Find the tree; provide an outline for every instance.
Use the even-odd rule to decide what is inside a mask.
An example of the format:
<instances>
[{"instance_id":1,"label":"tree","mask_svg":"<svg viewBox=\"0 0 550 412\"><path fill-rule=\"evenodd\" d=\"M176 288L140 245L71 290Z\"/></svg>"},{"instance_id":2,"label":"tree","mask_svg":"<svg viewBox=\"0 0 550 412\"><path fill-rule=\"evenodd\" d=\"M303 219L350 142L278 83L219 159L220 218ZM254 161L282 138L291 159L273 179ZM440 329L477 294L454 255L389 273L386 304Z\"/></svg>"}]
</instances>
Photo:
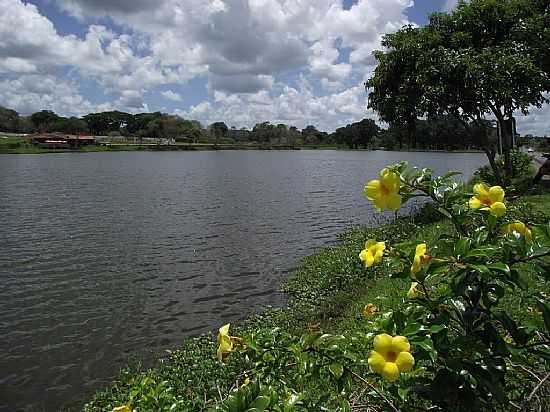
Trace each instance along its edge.
<instances>
[{"instance_id":1,"label":"tree","mask_svg":"<svg viewBox=\"0 0 550 412\"><path fill-rule=\"evenodd\" d=\"M483 120L488 115L493 115L497 120L502 137L506 177L511 178L511 159L513 114L516 110L527 114L531 106L541 107L547 100L544 93L550 90L550 79L547 66L548 50L541 44L548 36L548 28L541 26L548 20L548 7L543 8L542 3L534 0L473 0L469 3L461 2L452 14L438 13L431 16L429 24L423 28L405 27L395 34L385 36L383 44L389 50L375 53L379 63L372 78L367 81L366 86L372 88L369 97L369 106L378 112L383 120L393 123L407 122L411 126L413 117L451 115L459 121L472 138L476 137L487 144L484 148L490 162L494 164L496 149L489 136L490 132ZM534 27L542 30L542 34L532 40L526 33L534 32Z\"/></svg>"},{"instance_id":2,"label":"tree","mask_svg":"<svg viewBox=\"0 0 550 412\"><path fill-rule=\"evenodd\" d=\"M540 107L549 100L543 94L550 89L550 79L547 67L541 66L548 52L542 52L537 36L525 37L524 21L540 21L541 10L533 0L474 0L470 3L461 3L451 15L436 14L431 17L428 28L439 36L439 47L428 54L428 61L439 70L430 70L428 64L424 65L428 112L446 112L473 124L479 129L481 119L488 114L495 115L499 125L505 161L505 173L508 181L512 174L510 151L513 145L513 114L517 111L527 114L532 106ZM533 35L532 28L526 31ZM544 19L548 19L548 8ZM549 33L547 28L541 32ZM488 156L494 157L494 152Z\"/></svg>"},{"instance_id":3,"label":"tree","mask_svg":"<svg viewBox=\"0 0 550 412\"><path fill-rule=\"evenodd\" d=\"M122 127L127 127L133 117L131 114L118 111L109 111L111 112L92 113L85 116L83 118L86 122L91 133L96 135L107 134L110 132L120 132Z\"/></svg>"},{"instance_id":4,"label":"tree","mask_svg":"<svg viewBox=\"0 0 550 412\"><path fill-rule=\"evenodd\" d=\"M253 139L261 143L267 143L271 141L276 135L276 127L269 122L263 122L261 123L257 123L254 127L252 131L253 135Z\"/></svg>"},{"instance_id":5,"label":"tree","mask_svg":"<svg viewBox=\"0 0 550 412\"><path fill-rule=\"evenodd\" d=\"M56 115L53 111L47 110L42 110L31 115L30 118L32 122L38 131L43 132L49 131L53 125L61 119L60 117Z\"/></svg>"},{"instance_id":6,"label":"tree","mask_svg":"<svg viewBox=\"0 0 550 412\"><path fill-rule=\"evenodd\" d=\"M10 132L14 133L19 131L19 115L16 111L0 106L0 131Z\"/></svg>"},{"instance_id":7,"label":"tree","mask_svg":"<svg viewBox=\"0 0 550 412\"><path fill-rule=\"evenodd\" d=\"M162 113L158 112L152 113L141 113L129 116L126 126L127 132L131 135L146 135L147 126L150 122L162 117Z\"/></svg>"},{"instance_id":8,"label":"tree","mask_svg":"<svg viewBox=\"0 0 550 412\"><path fill-rule=\"evenodd\" d=\"M322 143L323 135L320 131L316 129L316 127L312 125L308 125L307 127L302 130L302 136L305 144L317 144Z\"/></svg>"},{"instance_id":9,"label":"tree","mask_svg":"<svg viewBox=\"0 0 550 412\"><path fill-rule=\"evenodd\" d=\"M83 120L76 117L64 118L66 117L59 117L58 120L49 127L49 131L60 132L71 134L79 134L88 132L88 127L87 123Z\"/></svg>"},{"instance_id":10,"label":"tree","mask_svg":"<svg viewBox=\"0 0 550 412\"><path fill-rule=\"evenodd\" d=\"M376 123L371 119L363 119L362 121L350 124L344 127L338 128L334 133L334 140L339 144L346 144L348 147L356 149L360 147L366 148L373 138L378 135L380 129Z\"/></svg>"},{"instance_id":11,"label":"tree","mask_svg":"<svg viewBox=\"0 0 550 412\"><path fill-rule=\"evenodd\" d=\"M382 44L388 51L375 51L374 55L379 63L373 75L365 84L366 89L371 89L369 94L368 107L376 111L382 120L388 123L406 128L409 140L409 145L416 147L416 119L424 114L420 104L423 93L423 86L417 68L419 60L423 57L429 44L426 37L427 32L410 26L405 26L398 32L384 36ZM402 149L402 142L401 135L399 135L399 148Z\"/></svg>"},{"instance_id":12,"label":"tree","mask_svg":"<svg viewBox=\"0 0 550 412\"><path fill-rule=\"evenodd\" d=\"M222 138L226 137L229 130L228 126L223 122L214 122L216 123L212 123L209 127L210 134L215 138L215 144L218 144L220 138Z\"/></svg>"}]
</instances>

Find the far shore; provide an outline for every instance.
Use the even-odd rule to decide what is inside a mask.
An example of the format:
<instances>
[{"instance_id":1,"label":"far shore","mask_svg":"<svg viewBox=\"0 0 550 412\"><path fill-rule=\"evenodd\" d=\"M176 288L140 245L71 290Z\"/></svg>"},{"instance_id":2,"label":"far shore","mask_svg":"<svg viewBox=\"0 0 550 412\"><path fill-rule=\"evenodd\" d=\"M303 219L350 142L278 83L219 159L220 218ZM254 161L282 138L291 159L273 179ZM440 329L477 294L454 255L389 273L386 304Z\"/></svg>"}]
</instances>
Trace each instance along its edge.
<instances>
[{"instance_id":1,"label":"far shore","mask_svg":"<svg viewBox=\"0 0 550 412\"><path fill-rule=\"evenodd\" d=\"M273 150L278 151L283 150L287 151L296 150L328 150L351 151L376 151L415 152L456 153L483 153L483 151L474 149L444 150L442 149L397 149L375 148L350 148L344 145L325 145L321 144L299 145L272 144L260 143L223 143L219 144L213 143L185 143L163 144L118 143L108 143L84 145L76 149L60 148L49 148L28 144L21 140L12 138L0 139L0 154L36 154L69 153L110 152L165 151L208 151L231 150Z\"/></svg>"}]
</instances>

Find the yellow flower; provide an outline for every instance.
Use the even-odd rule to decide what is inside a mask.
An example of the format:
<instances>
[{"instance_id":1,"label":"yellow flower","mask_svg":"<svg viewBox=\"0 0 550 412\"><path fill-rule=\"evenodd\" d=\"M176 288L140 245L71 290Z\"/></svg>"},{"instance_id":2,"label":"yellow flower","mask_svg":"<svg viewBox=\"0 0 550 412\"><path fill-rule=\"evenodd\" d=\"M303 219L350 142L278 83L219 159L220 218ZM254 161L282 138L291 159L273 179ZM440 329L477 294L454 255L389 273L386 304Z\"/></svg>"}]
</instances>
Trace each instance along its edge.
<instances>
[{"instance_id":1,"label":"yellow flower","mask_svg":"<svg viewBox=\"0 0 550 412\"><path fill-rule=\"evenodd\" d=\"M410 299L417 298L419 295L423 294L423 291L419 290L418 285L419 285L418 282L412 282L409 290L407 294L407 297Z\"/></svg>"},{"instance_id":2,"label":"yellow flower","mask_svg":"<svg viewBox=\"0 0 550 412\"><path fill-rule=\"evenodd\" d=\"M249 385L250 383L250 379L247 375L244 381L241 385L240 388L243 388Z\"/></svg>"},{"instance_id":3,"label":"yellow flower","mask_svg":"<svg viewBox=\"0 0 550 412\"><path fill-rule=\"evenodd\" d=\"M422 263L432 258L426 254L427 250L427 246L425 243L417 244L414 258L413 263L410 270L412 278L415 278L415 276L421 269Z\"/></svg>"},{"instance_id":4,"label":"yellow flower","mask_svg":"<svg viewBox=\"0 0 550 412\"><path fill-rule=\"evenodd\" d=\"M406 337L402 336L397 336L393 337L387 334L379 334L374 339L374 350L369 354L368 362L370 369L374 372L381 375L385 379L389 381L396 381L399 377L400 373L408 372L413 368L415 361L410 352L410 345Z\"/></svg>"},{"instance_id":5,"label":"yellow flower","mask_svg":"<svg viewBox=\"0 0 550 412\"><path fill-rule=\"evenodd\" d=\"M503 216L506 212L506 207L504 203L503 204L505 193L501 186L496 186L488 187L485 183L480 183L475 185L473 189L475 194L469 201L469 207L473 209L487 210L493 215L497 217Z\"/></svg>"},{"instance_id":6,"label":"yellow flower","mask_svg":"<svg viewBox=\"0 0 550 412\"><path fill-rule=\"evenodd\" d=\"M218 343L217 356L220 361L224 361L229 354L234 351L235 344L242 344L242 339L237 337L229 336L229 330L230 324L226 324L219 329L217 340Z\"/></svg>"},{"instance_id":7,"label":"yellow flower","mask_svg":"<svg viewBox=\"0 0 550 412\"><path fill-rule=\"evenodd\" d=\"M122 406L116 407L111 411L114 412L132 412L130 406L126 405Z\"/></svg>"},{"instance_id":8,"label":"yellow flower","mask_svg":"<svg viewBox=\"0 0 550 412\"><path fill-rule=\"evenodd\" d=\"M523 222L517 221L516 222L509 224L504 227L504 233L506 234L510 234L514 232L516 232L523 236L524 236L526 242L531 243L532 241L532 235L531 231Z\"/></svg>"},{"instance_id":9,"label":"yellow flower","mask_svg":"<svg viewBox=\"0 0 550 412\"><path fill-rule=\"evenodd\" d=\"M397 210L401 207L402 199L399 193L400 187L400 176L387 168L384 168L380 173L380 180L372 180L368 182L364 189L364 193L367 198L374 203L375 207L380 211L389 210Z\"/></svg>"},{"instance_id":10,"label":"yellow flower","mask_svg":"<svg viewBox=\"0 0 550 412\"><path fill-rule=\"evenodd\" d=\"M378 310L377 306L371 303L365 305L362 311L363 316L366 318L368 318L378 311Z\"/></svg>"},{"instance_id":11,"label":"yellow flower","mask_svg":"<svg viewBox=\"0 0 550 412\"><path fill-rule=\"evenodd\" d=\"M372 239L365 242L365 249L360 252L359 256L360 260L365 263L363 264L368 268L380 262L383 256L383 253L385 249L385 242L378 242Z\"/></svg>"}]
</instances>

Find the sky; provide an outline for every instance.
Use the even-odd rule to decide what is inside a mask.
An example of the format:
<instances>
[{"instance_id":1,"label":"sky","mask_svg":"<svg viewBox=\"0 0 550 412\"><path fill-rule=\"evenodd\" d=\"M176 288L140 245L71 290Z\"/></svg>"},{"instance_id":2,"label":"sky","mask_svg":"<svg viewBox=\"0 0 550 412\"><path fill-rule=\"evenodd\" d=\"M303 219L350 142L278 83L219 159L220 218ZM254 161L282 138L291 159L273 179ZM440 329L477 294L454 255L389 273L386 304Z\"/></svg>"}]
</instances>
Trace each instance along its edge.
<instances>
[{"instance_id":1,"label":"sky","mask_svg":"<svg viewBox=\"0 0 550 412\"><path fill-rule=\"evenodd\" d=\"M249 128L259 122L284 123L302 128L311 123L326 131L366 118L378 119L376 114L366 109L366 94L363 84L375 67L372 51L379 49L383 34L395 31L406 24L424 25L431 12L452 10L457 0L112 0L0 0L0 104L26 115L45 108L66 116L79 116L95 111L116 110L131 112L159 111L201 121L204 125L223 120L230 126ZM520 133L548 134L550 111L546 108L534 112L530 119L519 119Z\"/></svg>"}]
</instances>

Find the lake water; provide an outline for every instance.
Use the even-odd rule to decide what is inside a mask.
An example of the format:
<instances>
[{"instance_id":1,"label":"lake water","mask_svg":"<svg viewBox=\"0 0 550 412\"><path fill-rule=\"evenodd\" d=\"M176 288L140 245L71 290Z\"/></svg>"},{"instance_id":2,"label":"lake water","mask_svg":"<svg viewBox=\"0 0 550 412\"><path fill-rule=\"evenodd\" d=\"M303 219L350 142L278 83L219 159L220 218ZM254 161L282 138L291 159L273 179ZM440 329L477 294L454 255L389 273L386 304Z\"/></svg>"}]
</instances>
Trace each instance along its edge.
<instances>
[{"instance_id":1,"label":"lake water","mask_svg":"<svg viewBox=\"0 0 550 412\"><path fill-rule=\"evenodd\" d=\"M483 154L471 154L319 151L225 151L221 152L108 153L33 155L0 155L0 411L56 411L62 407L78 405L95 390L108 384L131 356L149 363L165 349L178 347L187 336L199 334L265 306L284 303L277 291L280 283L303 257L330 243L348 226L371 223L377 215L362 194L364 183L386 165L401 160L442 172L461 169L468 175L486 161Z\"/></svg>"}]
</instances>

